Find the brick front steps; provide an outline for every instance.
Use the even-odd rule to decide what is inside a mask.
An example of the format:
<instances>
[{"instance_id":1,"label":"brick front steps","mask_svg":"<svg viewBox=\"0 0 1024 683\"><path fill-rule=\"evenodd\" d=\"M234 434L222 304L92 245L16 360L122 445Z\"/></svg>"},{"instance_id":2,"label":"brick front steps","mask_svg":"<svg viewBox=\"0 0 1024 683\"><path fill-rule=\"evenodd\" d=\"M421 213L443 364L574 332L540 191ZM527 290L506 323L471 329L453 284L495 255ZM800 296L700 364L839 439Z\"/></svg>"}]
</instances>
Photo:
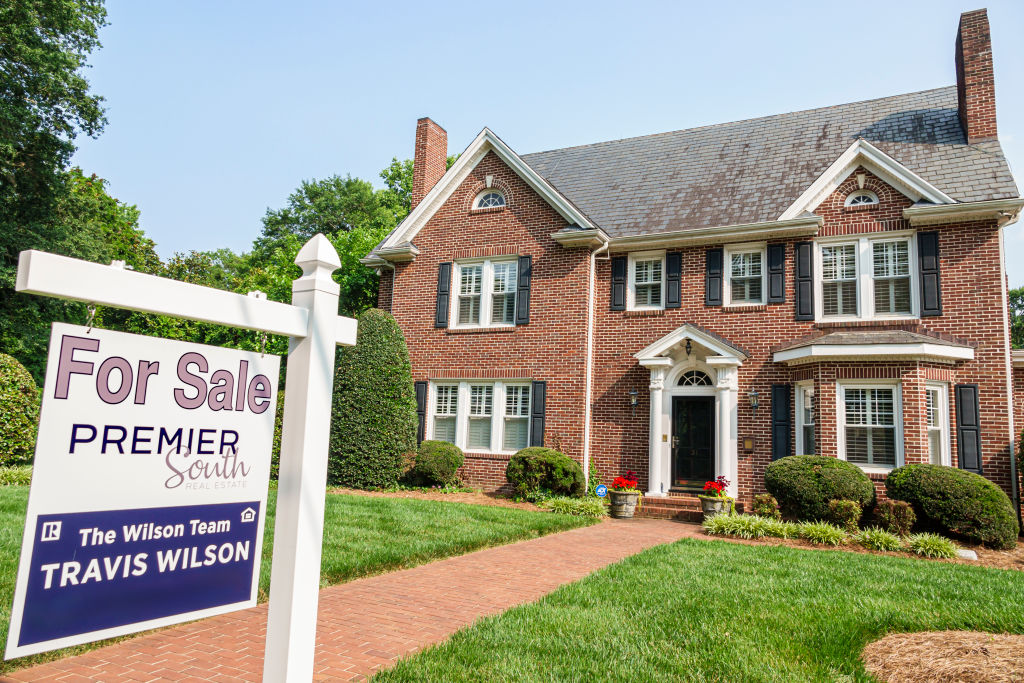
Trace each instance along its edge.
<instances>
[{"instance_id":1,"label":"brick front steps","mask_svg":"<svg viewBox=\"0 0 1024 683\"><path fill-rule=\"evenodd\" d=\"M666 497L644 497L642 504L636 511L635 517L692 522L702 522L703 516L700 502L695 496L690 496L670 494ZM736 505L737 512L743 512L744 504L738 501Z\"/></svg>"}]
</instances>

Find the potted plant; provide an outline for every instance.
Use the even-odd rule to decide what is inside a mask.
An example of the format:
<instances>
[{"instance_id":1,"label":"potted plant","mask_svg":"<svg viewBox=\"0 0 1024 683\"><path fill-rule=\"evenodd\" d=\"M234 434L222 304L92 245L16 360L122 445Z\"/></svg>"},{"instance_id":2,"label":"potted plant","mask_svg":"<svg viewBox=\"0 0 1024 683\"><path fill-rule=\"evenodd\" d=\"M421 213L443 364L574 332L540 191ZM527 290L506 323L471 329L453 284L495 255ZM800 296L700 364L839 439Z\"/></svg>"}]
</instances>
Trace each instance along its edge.
<instances>
[{"instance_id":1,"label":"potted plant","mask_svg":"<svg viewBox=\"0 0 1024 683\"><path fill-rule=\"evenodd\" d=\"M713 481L706 482L704 486L705 495L697 495L701 502L704 518L707 519L717 514L719 514L731 508L732 499L727 494L727 488L730 483L725 477L720 475Z\"/></svg>"},{"instance_id":2,"label":"potted plant","mask_svg":"<svg viewBox=\"0 0 1024 683\"><path fill-rule=\"evenodd\" d=\"M632 518L641 495L635 473L629 469L624 476L616 477L610 488L611 503L610 513L613 518Z\"/></svg>"}]
</instances>

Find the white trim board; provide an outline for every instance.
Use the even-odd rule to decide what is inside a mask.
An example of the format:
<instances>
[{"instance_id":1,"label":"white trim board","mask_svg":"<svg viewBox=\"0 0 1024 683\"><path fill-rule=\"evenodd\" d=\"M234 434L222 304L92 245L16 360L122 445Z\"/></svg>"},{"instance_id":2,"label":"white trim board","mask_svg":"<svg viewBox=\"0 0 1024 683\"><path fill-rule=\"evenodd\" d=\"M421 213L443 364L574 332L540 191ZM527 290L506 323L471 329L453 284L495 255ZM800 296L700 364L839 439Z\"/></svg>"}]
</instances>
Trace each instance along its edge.
<instances>
[{"instance_id":1,"label":"white trim board","mask_svg":"<svg viewBox=\"0 0 1024 683\"><path fill-rule=\"evenodd\" d=\"M812 212L850 176L858 167L863 166L914 201L925 200L937 205L956 204L955 200L893 158L863 139L858 139L832 163L777 220L782 221L796 218L806 212Z\"/></svg>"},{"instance_id":2,"label":"white trim board","mask_svg":"<svg viewBox=\"0 0 1024 683\"><path fill-rule=\"evenodd\" d=\"M773 353L773 361L792 365L810 362L830 360L884 360L907 359L935 360L945 362L952 362L975 359L974 348L922 342L916 343L857 344L813 344Z\"/></svg>"}]
</instances>

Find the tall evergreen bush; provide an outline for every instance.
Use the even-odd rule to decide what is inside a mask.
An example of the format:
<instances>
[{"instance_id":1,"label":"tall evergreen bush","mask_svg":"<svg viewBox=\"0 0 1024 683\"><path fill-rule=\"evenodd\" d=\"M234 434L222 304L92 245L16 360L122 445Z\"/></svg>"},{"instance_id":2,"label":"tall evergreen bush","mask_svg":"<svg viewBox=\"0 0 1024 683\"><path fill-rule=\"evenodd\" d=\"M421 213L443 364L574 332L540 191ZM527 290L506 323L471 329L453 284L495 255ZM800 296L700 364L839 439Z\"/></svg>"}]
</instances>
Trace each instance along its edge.
<instances>
[{"instance_id":1,"label":"tall evergreen bush","mask_svg":"<svg viewBox=\"0 0 1024 683\"><path fill-rule=\"evenodd\" d=\"M12 356L0 352L0 466L16 466L30 463L33 458L39 412L39 391L31 374Z\"/></svg>"}]
</instances>

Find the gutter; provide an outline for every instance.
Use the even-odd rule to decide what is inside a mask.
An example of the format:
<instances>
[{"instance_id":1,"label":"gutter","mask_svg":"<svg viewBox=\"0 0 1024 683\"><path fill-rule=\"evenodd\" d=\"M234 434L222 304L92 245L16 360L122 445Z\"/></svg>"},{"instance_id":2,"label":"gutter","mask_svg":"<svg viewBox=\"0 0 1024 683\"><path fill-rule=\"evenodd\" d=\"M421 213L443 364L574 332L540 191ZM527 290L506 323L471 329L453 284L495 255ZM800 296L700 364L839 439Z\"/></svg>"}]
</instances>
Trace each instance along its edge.
<instances>
[{"instance_id":1,"label":"gutter","mask_svg":"<svg viewBox=\"0 0 1024 683\"><path fill-rule=\"evenodd\" d=\"M591 251L590 260L588 299L585 383L585 404L583 450L583 466L585 482L585 487L589 490L590 443L592 411L592 400L594 349L594 306L596 267L596 261L599 253L608 251L609 243L606 236L605 241L595 250Z\"/></svg>"},{"instance_id":2,"label":"gutter","mask_svg":"<svg viewBox=\"0 0 1024 683\"><path fill-rule=\"evenodd\" d=\"M903 216L910 221L912 227L944 223L991 219L999 220L1000 226L1015 222L1024 204L1024 198L1006 199L944 205L938 204L918 203L903 210Z\"/></svg>"}]
</instances>

